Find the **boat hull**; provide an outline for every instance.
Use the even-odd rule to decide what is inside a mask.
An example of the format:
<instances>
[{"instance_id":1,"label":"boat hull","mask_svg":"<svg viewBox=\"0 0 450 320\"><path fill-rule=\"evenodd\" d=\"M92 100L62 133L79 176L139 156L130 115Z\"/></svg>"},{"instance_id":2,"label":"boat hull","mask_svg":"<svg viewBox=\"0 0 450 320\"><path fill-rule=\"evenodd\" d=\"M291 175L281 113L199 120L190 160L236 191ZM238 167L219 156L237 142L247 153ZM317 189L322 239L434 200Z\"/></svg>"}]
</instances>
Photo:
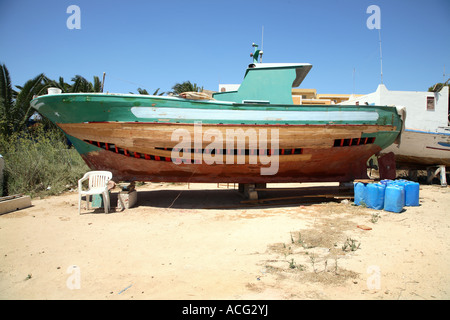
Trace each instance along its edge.
<instances>
[{"instance_id":1,"label":"boat hull","mask_svg":"<svg viewBox=\"0 0 450 320\"><path fill-rule=\"evenodd\" d=\"M380 126L355 125L350 127L346 126L250 126L202 125L202 131L206 133L214 128L225 137L223 143L216 149L214 163L207 164L205 160L210 142L203 140L198 150L188 150L186 155L182 152L173 152L179 142L171 137L172 131L182 128L193 138L197 133L194 125L143 124L138 123L88 123L84 124L58 124L67 134L78 139L76 146L81 152L83 158L91 168L99 170L109 170L120 180L166 181L187 182L236 182L245 183L278 182L335 181L347 181L357 178L366 178L366 159L382 149L374 143L375 134ZM241 130L245 133L253 130L258 136L262 130L270 133L278 132L278 145L275 149L267 140L267 148L260 148L257 144L255 149L248 149L248 142L242 149L237 146L238 142L226 138L227 131ZM273 174L262 174L262 168L274 168ZM356 139L351 146L350 138ZM256 161L251 162L252 153ZM265 155L265 165L261 161ZM231 141L233 147L227 148Z\"/></svg>"},{"instance_id":2,"label":"boat hull","mask_svg":"<svg viewBox=\"0 0 450 320\"><path fill-rule=\"evenodd\" d=\"M320 106L303 107L287 105L247 105L219 102L203 102L174 98L129 95L61 94L50 96L43 96L33 100L32 105L62 129L91 169L111 171L115 179L121 181L192 182L234 182L238 183L350 181L356 179L367 178L366 163L369 158L394 142L400 133L401 121L394 107Z\"/></svg>"},{"instance_id":3,"label":"boat hull","mask_svg":"<svg viewBox=\"0 0 450 320\"><path fill-rule=\"evenodd\" d=\"M392 145L381 152L384 153L393 152L395 155L395 159L396 163L399 168L404 167L421 169L430 166L443 165L450 166L450 132L429 132L410 129L406 129L402 134L401 144L397 145Z\"/></svg>"}]
</instances>

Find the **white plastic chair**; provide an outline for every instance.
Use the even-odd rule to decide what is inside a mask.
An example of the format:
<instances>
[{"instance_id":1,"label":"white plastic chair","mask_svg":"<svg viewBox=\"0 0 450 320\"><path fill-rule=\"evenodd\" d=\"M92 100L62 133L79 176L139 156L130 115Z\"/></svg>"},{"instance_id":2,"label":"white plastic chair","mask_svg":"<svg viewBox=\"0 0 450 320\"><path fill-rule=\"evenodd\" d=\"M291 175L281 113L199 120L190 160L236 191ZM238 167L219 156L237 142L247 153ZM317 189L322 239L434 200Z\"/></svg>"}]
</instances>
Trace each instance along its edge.
<instances>
[{"instance_id":1,"label":"white plastic chair","mask_svg":"<svg viewBox=\"0 0 450 320\"><path fill-rule=\"evenodd\" d=\"M112 173L108 171L90 171L85 174L78 182L79 198L78 204L79 214L81 213L81 201L82 195L86 195L86 209L89 210L90 196L96 194L101 194L103 197L105 212L107 214L110 207L110 202L108 188L108 183L112 177ZM89 179L88 187L87 191L82 189L82 182Z\"/></svg>"}]
</instances>

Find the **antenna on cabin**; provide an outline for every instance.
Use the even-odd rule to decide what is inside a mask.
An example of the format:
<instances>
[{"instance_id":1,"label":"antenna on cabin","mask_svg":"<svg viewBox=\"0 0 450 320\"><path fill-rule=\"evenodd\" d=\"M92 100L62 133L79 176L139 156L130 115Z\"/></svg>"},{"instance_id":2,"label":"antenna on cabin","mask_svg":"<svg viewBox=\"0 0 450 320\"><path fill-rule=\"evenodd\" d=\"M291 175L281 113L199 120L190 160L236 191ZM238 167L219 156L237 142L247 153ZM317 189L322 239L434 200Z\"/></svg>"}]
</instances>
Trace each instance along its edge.
<instances>
[{"instance_id":1,"label":"antenna on cabin","mask_svg":"<svg viewBox=\"0 0 450 320\"><path fill-rule=\"evenodd\" d=\"M260 59L260 63L262 63L263 46L263 44L264 30L264 26L262 26L262 33L261 48L260 55L261 55Z\"/></svg>"}]
</instances>

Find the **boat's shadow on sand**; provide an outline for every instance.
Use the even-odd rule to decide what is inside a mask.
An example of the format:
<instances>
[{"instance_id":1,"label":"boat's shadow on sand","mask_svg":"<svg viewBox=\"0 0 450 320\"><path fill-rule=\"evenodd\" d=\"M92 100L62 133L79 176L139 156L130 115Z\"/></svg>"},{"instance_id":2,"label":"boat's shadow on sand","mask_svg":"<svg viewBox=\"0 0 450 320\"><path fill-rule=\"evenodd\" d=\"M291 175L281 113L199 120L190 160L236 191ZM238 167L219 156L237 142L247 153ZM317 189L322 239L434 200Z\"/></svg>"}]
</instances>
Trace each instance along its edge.
<instances>
[{"instance_id":1,"label":"boat's shadow on sand","mask_svg":"<svg viewBox=\"0 0 450 320\"><path fill-rule=\"evenodd\" d=\"M305 194L302 192L292 190L276 191L260 191L258 194L258 200L248 200L236 189L222 189L220 190L150 190L138 191L137 202L134 207L149 207L179 209L232 209L264 207L267 208L284 206L296 204L301 205L308 205L325 202L336 201L341 201L331 197L322 197L316 194ZM116 206L119 192L111 193L111 202L113 210L119 210Z\"/></svg>"},{"instance_id":2,"label":"boat's shadow on sand","mask_svg":"<svg viewBox=\"0 0 450 320\"><path fill-rule=\"evenodd\" d=\"M165 190L143 191L138 191L138 198L136 206L143 207L151 207L181 209L201 209L218 207L239 206L244 197L236 190L229 190L225 189L223 190Z\"/></svg>"}]
</instances>

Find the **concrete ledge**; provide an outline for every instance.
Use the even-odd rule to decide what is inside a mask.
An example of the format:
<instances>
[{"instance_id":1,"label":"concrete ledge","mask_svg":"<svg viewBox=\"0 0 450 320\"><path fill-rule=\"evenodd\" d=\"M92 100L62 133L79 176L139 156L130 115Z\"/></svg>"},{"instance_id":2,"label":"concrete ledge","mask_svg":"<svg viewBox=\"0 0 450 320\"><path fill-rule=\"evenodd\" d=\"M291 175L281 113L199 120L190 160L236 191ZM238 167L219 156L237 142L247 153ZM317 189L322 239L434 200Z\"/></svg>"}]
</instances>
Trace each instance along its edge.
<instances>
[{"instance_id":1,"label":"concrete ledge","mask_svg":"<svg viewBox=\"0 0 450 320\"><path fill-rule=\"evenodd\" d=\"M9 196L0 198L0 215L18 210L32 206L31 205L31 200L30 196L16 195L18 196Z\"/></svg>"}]
</instances>

